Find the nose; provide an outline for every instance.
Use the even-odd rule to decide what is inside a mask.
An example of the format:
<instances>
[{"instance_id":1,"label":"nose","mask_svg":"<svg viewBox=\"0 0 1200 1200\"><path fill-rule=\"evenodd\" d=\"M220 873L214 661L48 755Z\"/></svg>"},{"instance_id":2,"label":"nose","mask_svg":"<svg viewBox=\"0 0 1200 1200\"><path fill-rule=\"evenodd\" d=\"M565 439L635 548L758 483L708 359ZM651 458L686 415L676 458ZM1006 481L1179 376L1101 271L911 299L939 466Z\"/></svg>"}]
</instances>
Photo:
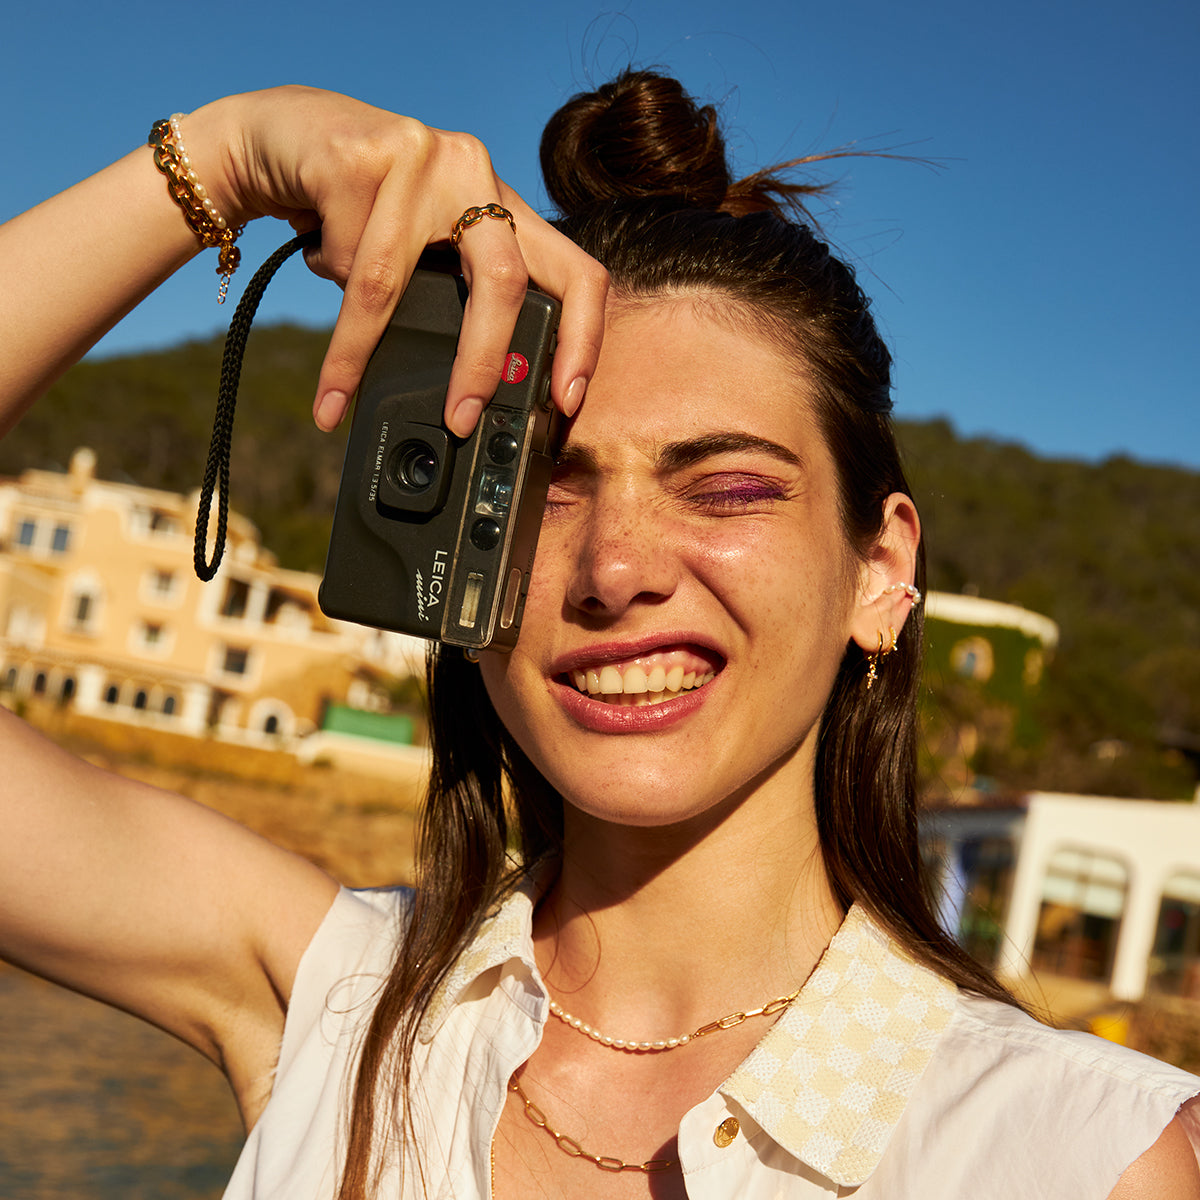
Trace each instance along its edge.
<instances>
[{"instance_id":1,"label":"nose","mask_svg":"<svg viewBox=\"0 0 1200 1200\"><path fill-rule=\"evenodd\" d=\"M572 550L572 568L567 588L567 601L574 609L592 616L617 616L635 604L658 604L673 594L679 582L680 560L666 522L658 519L653 503L631 494L593 498L586 520L574 529L578 539Z\"/></svg>"}]
</instances>

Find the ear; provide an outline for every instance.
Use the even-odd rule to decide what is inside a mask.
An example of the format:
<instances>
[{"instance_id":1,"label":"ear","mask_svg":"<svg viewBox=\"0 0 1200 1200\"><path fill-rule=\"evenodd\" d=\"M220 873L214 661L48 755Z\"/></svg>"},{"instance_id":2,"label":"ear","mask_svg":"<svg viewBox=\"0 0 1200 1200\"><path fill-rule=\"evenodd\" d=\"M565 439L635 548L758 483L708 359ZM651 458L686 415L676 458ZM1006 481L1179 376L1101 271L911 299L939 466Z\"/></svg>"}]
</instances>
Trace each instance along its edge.
<instances>
[{"instance_id":1,"label":"ear","mask_svg":"<svg viewBox=\"0 0 1200 1200\"><path fill-rule=\"evenodd\" d=\"M898 636L915 601L902 587L892 585L913 584L920 538L920 522L913 500L903 493L892 493L884 503L884 517L879 537L859 569L859 589L851 624L851 637L866 654L879 651L881 643L886 650L891 641L890 630L895 630Z\"/></svg>"}]
</instances>

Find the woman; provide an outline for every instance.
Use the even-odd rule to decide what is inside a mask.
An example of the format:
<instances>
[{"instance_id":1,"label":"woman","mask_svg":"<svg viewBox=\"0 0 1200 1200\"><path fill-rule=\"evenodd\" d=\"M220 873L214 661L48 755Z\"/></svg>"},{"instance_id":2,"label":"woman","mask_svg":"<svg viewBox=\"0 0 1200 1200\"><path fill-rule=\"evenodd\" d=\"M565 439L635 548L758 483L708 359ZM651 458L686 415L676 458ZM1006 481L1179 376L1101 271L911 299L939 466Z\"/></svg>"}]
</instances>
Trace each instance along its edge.
<instances>
[{"instance_id":1,"label":"woman","mask_svg":"<svg viewBox=\"0 0 1200 1200\"><path fill-rule=\"evenodd\" d=\"M471 297L445 411L452 429L468 432L495 384L527 275L564 302L552 395L572 421L551 489L521 637L512 655L439 653L431 676L436 758L417 892L358 895L208 812L75 763L6 717L7 758L16 808L1 857L3 950L27 967L139 1013L195 1045L226 1070L252 1133L227 1196L890 1196L1200 1197L1186 1108L1200 1083L1150 1060L1035 1025L937 929L922 892L915 841L914 699L919 663L920 530L887 423L889 361L850 272L781 210L801 192L766 176L731 184L711 111L696 109L671 80L634 74L568 105L548 126L542 156L566 237L544 223L495 177L479 145L327 95L292 89L224 100L184 118L174 135L229 227L268 213L323 233L309 266L345 285L345 300L318 386L316 420L334 426L419 252L470 207L498 201L512 216L456 229ZM2 368L8 423L109 325L197 248L145 150L3 229L3 252L33 292L3 302L22 355Z\"/></svg>"}]
</instances>

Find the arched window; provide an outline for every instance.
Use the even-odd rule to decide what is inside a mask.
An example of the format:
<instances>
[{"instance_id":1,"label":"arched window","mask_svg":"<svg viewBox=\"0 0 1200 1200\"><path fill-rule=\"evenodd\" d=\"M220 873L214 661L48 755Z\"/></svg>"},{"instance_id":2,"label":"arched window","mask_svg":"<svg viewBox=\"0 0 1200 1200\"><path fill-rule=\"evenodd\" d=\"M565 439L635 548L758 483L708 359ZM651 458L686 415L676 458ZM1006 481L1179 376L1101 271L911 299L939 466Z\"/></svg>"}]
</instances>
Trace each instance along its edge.
<instances>
[{"instance_id":1,"label":"arched window","mask_svg":"<svg viewBox=\"0 0 1200 1200\"><path fill-rule=\"evenodd\" d=\"M145 710L147 706L148 696L147 692L143 689L139 689L134 696L133 705L134 709L139 710Z\"/></svg>"},{"instance_id":2,"label":"arched window","mask_svg":"<svg viewBox=\"0 0 1200 1200\"><path fill-rule=\"evenodd\" d=\"M279 731L279 720L277 715L273 713L267 716L263 724L263 732L268 735L276 735Z\"/></svg>"},{"instance_id":3,"label":"arched window","mask_svg":"<svg viewBox=\"0 0 1200 1200\"><path fill-rule=\"evenodd\" d=\"M104 702L109 705L114 705L118 703L120 695L119 687L114 684L110 684L106 689L104 695Z\"/></svg>"},{"instance_id":4,"label":"arched window","mask_svg":"<svg viewBox=\"0 0 1200 1200\"><path fill-rule=\"evenodd\" d=\"M1061 847L1051 855L1043 881L1042 897L1033 956L1033 969L1078 979L1109 982L1129 877L1125 865L1115 858L1083 849Z\"/></svg>"},{"instance_id":5,"label":"arched window","mask_svg":"<svg viewBox=\"0 0 1200 1200\"><path fill-rule=\"evenodd\" d=\"M1163 891L1154 946L1149 968L1148 991L1200 1000L1200 874L1178 872L1167 879Z\"/></svg>"},{"instance_id":6,"label":"arched window","mask_svg":"<svg viewBox=\"0 0 1200 1200\"><path fill-rule=\"evenodd\" d=\"M168 694L164 698L162 704L162 710L163 715L170 716L174 715L176 708L176 696Z\"/></svg>"},{"instance_id":7,"label":"arched window","mask_svg":"<svg viewBox=\"0 0 1200 1200\"><path fill-rule=\"evenodd\" d=\"M67 675L62 681L59 695L61 701L66 702L70 701L74 696L76 689L76 681L73 676Z\"/></svg>"},{"instance_id":8,"label":"arched window","mask_svg":"<svg viewBox=\"0 0 1200 1200\"><path fill-rule=\"evenodd\" d=\"M15 690L18 682L18 670L15 666L11 666L6 671L3 677L3 690L10 692Z\"/></svg>"},{"instance_id":9,"label":"arched window","mask_svg":"<svg viewBox=\"0 0 1200 1200\"><path fill-rule=\"evenodd\" d=\"M34 675L33 686L33 690L34 694L39 695L45 694L47 686L47 674L43 671L39 671Z\"/></svg>"}]
</instances>

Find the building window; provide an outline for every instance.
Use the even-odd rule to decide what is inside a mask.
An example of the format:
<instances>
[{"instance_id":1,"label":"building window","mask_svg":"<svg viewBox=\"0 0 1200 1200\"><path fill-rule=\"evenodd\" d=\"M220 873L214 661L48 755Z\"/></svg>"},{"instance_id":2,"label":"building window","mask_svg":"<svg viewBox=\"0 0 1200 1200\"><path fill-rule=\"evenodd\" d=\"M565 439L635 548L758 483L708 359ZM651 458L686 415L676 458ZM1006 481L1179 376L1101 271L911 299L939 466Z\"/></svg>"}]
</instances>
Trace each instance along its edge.
<instances>
[{"instance_id":1,"label":"building window","mask_svg":"<svg viewBox=\"0 0 1200 1200\"><path fill-rule=\"evenodd\" d=\"M1200 875L1180 871L1168 879L1163 890L1153 953L1150 962L1148 989L1152 993L1178 996L1200 1001Z\"/></svg>"},{"instance_id":2,"label":"building window","mask_svg":"<svg viewBox=\"0 0 1200 1200\"><path fill-rule=\"evenodd\" d=\"M45 672L39 670L34 677L32 690L35 695L41 695L45 694L47 686L47 676Z\"/></svg>"},{"instance_id":3,"label":"building window","mask_svg":"<svg viewBox=\"0 0 1200 1200\"><path fill-rule=\"evenodd\" d=\"M143 689L139 689L134 696L133 705L133 709L141 711L146 709L148 700L148 693Z\"/></svg>"},{"instance_id":4,"label":"building window","mask_svg":"<svg viewBox=\"0 0 1200 1200\"><path fill-rule=\"evenodd\" d=\"M139 643L141 648L148 651L154 651L162 648L164 643L164 628L160 623L143 622L139 631Z\"/></svg>"},{"instance_id":5,"label":"building window","mask_svg":"<svg viewBox=\"0 0 1200 1200\"><path fill-rule=\"evenodd\" d=\"M60 700L64 703L69 702L74 696L76 689L76 681L73 676L67 675L62 682L60 692Z\"/></svg>"},{"instance_id":6,"label":"building window","mask_svg":"<svg viewBox=\"0 0 1200 1200\"><path fill-rule=\"evenodd\" d=\"M179 532L180 528L178 520L168 512L157 509L136 506L130 513L130 527L134 533L141 536L152 535L167 535Z\"/></svg>"},{"instance_id":7,"label":"building window","mask_svg":"<svg viewBox=\"0 0 1200 1200\"><path fill-rule=\"evenodd\" d=\"M244 648L226 647L222 664L223 671L227 674L242 676L246 674L248 669L249 651Z\"/></svg>"},{"instance_id":8,"label":"building window","mask_svg":"<svg viewBox=\"0 0 1200 1200\"><path fill-rule=\"evenodd\" d=\"M222 616L237 619L244 617L246 611L249 595L249 584L241 580L231 579L227 581L224 600L220 611Z\"/></svg>"},{"instance_id":9,"label":"building window","mask_svg":"<svg viewBox=\"0 0 1200 1200\"><path fill-rule=\"evenodd\" d=\"M18 679L18 669L14 666L8 668L4 675L2 687L4 691L10 692L15 691Z\"/></svg>"},{"instance_id":10,"label":"building window","mask_svg":"<svg viewBox=\"0 0 1200 1200\"><path fill-rule=\"evenodd\" d=\"M162 713L166 716L174 716L176 709L176 696L168 694L164 698L162 704Z\"/></svg>"},{"instance_id":11,"label":"building window","mask_svg":"<svg viewBox=\"0 0 1200 1200\"><path fill-rule=\"evenodd\" d=\"M263 724L263 732L270 736L278 734L279 730L279 723L278 716L274 714L268 715Z\"/></svg>"},{"instance_id":12,"label":"building window","mask_svg":"<svg viewBox=\"0 0 1200 1200\"><path fill-rule=\"evenodd\" d=\"M51 548L53 553L60 554L65 553L69 549L71 532L70 527L64 524L59 524L55 526L52 536L52 543Z\"/></svg>"},{"instance_id":13,"label":"building window","mask_svg":"<svg viewBox=\"0 0 1200 1200\"><path fill-rule=\"evenodd\" d=\"M20 546L28 548L33 546L36 539L37 529L37 521L30 519L24 519L19 523L16 542Z\"/></svg>"},{"instance_id":14,"label":"building window","mask_svg":"<svg viewBox=\"0 0 1200 1200\"><path fill-rule=\"evenodd\" d=\"M960 640L952 649L950 656L951 665L956 674L963 678L985 683L992 677L995 668L993 650L990 642L982 637L974 636Z\"/></svg>"},{"instance_id":15,"label":"building window","mask_svg":"<svg viewBox=\"0 0 1200 1200\"><path fill-rule=\"evenodd\" d=\"M101 607L101 594L97 587L89 581L78 580L74 585L69 595L66 617L67 628L74 633L88 633L97 631Z\"/></svg>"},{"instance_id":16,"label":"building window","mask_svg":"<svg viewBox=\"0 0 1200 1200\"><path fill-rule=\"evenodd\" d=\"M110 684L105 691L104 696L104 703L108 705L114 705L118 703L120 694L119 689L116 684Z\"/></svg>"},{"instance_id":17,"label":"building window","mask_svg":"<svg viewBox=\"0 0 1200 1200\"><path fill-rule=\"evenodd\" d=\"M1050 857L1045 874L1033 956L1034 970L1071 978L1107 982L1110 978L1127 888L1128 871L1119 860L1082 849L1060 848Z\"/></svg>"},{"instance_id":18,"label":"building window","mask_svg":"<svg viewBox=\"0 0 1200 1200\"><path fill-rule=\"evenodd\" d=\"M175 592L177 581L177 574L171 570L159 569L152 569L145 578L144 589L144 594L153 600L162 601L170 600Z\"/></svg>"}]
</instances>

